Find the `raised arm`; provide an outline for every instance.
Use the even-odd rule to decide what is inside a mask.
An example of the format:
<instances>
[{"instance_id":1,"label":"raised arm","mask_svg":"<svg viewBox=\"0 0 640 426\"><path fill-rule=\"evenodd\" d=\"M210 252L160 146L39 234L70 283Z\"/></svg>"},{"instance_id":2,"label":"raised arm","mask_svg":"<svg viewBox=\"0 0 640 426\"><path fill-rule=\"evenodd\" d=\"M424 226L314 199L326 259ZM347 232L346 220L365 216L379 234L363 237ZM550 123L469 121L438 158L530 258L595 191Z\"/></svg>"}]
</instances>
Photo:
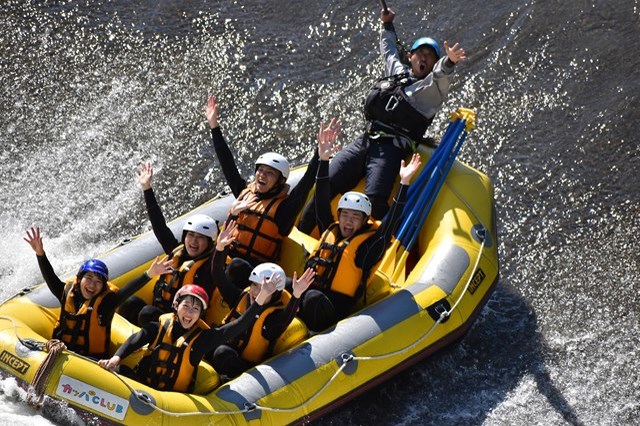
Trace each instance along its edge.
<instances>
[{"instance_id":1,"label":"raised arm","mask_svg":"<svg viewBox=\"0 0 640 426\"><path fill-rule=\"evenodd\" d=\"M175 237L172 231L167 225L166 220L158 203L151 185L153 174L153 168L151 162L145 162L140 165L137 170L137 174L138 182L143 190L144 199L147 212L155 236L166 254L170 254L180 243Z\"/></svg>"},{"instance_id":2,"label":"raised arm","mask_svg":"<svg viewBox=\"0 0 640 426\"><path fill-rule=\"evenodd\" d=\"M158 257L155 258L148 270L138 277L127 284L116 292L113 298L112 307L114 310L128 298L143 287L148 282L155 277L171 272L173 262L165 255L162 260Z\"/></svg>"},{"instance_id":3,"label":"raised arm","mask_svg":"<svg viewBox=\"0 0 640 426\"><path fill-rule=\"evenodd\" d=\"M241 177L230 149L222 134L219 125L219 105L217 104L215 96L210 96L205 107L205 114L211 130L212 141L222 170L228 185L236 198L247 186L247 182Z\"/></svg>"},{"instance_id":4,"label":"raised arm","mask_svg":"<svg viewBox=\"0 0 640 426\"><path fill-rule=\"evenodd\" d=\"M220 291L224 301L231 306L236 305L242 293L242 290L229 281L225 272L226 248L235 240L234 236L237 229L237 224L235 220L229 220L225 225L219 234L216 243L216 249L212 264L212 278L214 283Z\"/></svg>"},{"instance_id":5,"label":"raised arm","mask_svg":"<svg viewBox=\"0 0 640 426\"><path fill-rule=\"evenodd\" d=\"M385 65L385 76L389 76L403 73L409 70L400 59L398 50L396 44L397 37L393 22L396 13L390 9L385 10L382 10L380 17L383 24L383 28L380 34L380 53Z\"/></svg>"},{"instance_id":6,"label":"raised arm","mask_svg":"<svg viewBox=\"0 0 640 426\"><path fill-rule=\"evenodd\" d=\"M23 238L31 247L36 254L41 273L49 289L59 301L62 297L65 283L58 278L44 251L42 239L39 227L32 227L26 230L27 236Z\"/></svg>"},{"instance_id":7,"label":"raised arm","mask_svg":"<svg viewBox=\"0 0 640 426\"><path fill-rule=\"evenodd\" d=\"M337 137L341 132L341 121L334 118L328 124L320 123L320 128L316 138L317 147L314 151L314 156L308 165L304 175L290 194L288 198L284 201L276 214L276 218L281 234L285 235L289 234L299 214L307 200L309 193L313 186L318 169L320 156L322 150L322 156L328 159L337 149L335 143Z\"/></svg>"},{"instance_id":8,"label":"raised arm","mask_svg":"<svg viewBox=\"0 0 640 426\"><path fill-rule=\"evenodd\" d=\"M392 206L389 212L383 220L381 225L372 236L365 241L359 248L357 253L355 262L358 267L367 272L380 260L391 241L392 235L396 229L401 218L403 207L406 202L406 195L411 179L418 169L421 163L419 154L413 154L411 161L407 164L402 160L399 174L400 178L400 186L397 193L394 198Z\"/></svg>"},{"instance_id":9,"label":"raised arm","mask_svg":"<svg viewBox=\"0 0 640 426\"><path fill-rule=\"evenodd\" d=\"M317 137L320 162L316 178L315 202L316 208L316 223L321 234L330 224L334 222L334 218L330 208L331 196L330 182L328 173L329 167L329 159L339 148L337 142L337 138L341 133L341 120L332 119L330 123L326 128L322 123Z\"/></svg>"},{"instance_id":10,"label":"raised arm","mask_svg":"<svg viewBox=\"0 0 640 426\"><path fill-rule=\"evenodd\" d=\"M237 319L217 328L203 331L200 337L196 343L197 347L193 349L198 352L204 349L204 353L221 344L229 341L245 331L252 322L262 311L264 306L270 299L271 295L275 292L277 281L278 277L274 280L264 280L260 291L255 300L243 314Z\"/></svg>"},{"instance_id":11,"label":"raised arm","mask_svg":"<svg viewBox=\"0 0 640 426\"><path fill-rule=\"evenodd\" d=\"M315 278L315 271L311 268L307 268L300 278L296 277L298 273L294 272L293 279L293 285L292 296L284 310L277 310L268 316L264 324L262 335L268 340L273 340L278 338L287 328L292 321L296 314L300 303L300 297L309 287L313 282Z\"/></svg>"}]
</instances>

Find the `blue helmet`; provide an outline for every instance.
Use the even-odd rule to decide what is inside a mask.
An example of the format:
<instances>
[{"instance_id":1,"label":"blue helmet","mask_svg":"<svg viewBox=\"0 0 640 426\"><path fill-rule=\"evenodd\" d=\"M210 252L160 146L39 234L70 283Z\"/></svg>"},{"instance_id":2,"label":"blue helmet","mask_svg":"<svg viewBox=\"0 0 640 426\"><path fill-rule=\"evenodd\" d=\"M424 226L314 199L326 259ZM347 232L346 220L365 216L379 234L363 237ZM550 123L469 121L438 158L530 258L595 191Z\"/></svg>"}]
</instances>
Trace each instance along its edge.
<instances>
[{"instance_id":1,"label":"blue helmet","mask_svg":"<svg viewBox=\"0 0 640 426\"><path fill-rule=\"evenodd\" d=\"M440 57L440 49L438 44L433 38L427 37L421 37L415 41L411 47L410 52L413 52L419 48L426 45L432 48L435 52L438 60Z\"/></svg>"},{"instance_id":2,"label":"blue helmet","mask_svg":"<svg viewBox=\"0 0 640 426\"><path fill-rule=\"evenodd\" d=\"M95 273L99 275L103 278L105 282L108 281L109 272L108 271L107 265L103 262L97 259L89 259L82 264L79 269L77 275L80 279L86 272L91 272Z\"/></svg>"}]
</instances>

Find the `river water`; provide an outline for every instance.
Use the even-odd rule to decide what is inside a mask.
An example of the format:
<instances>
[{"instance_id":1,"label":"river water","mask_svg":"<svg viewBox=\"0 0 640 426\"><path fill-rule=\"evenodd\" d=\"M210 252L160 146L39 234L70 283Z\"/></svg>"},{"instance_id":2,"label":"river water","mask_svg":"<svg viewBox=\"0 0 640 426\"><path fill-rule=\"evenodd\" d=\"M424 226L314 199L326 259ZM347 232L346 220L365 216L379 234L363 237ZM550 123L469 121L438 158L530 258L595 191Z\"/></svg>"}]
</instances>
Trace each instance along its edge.
<instances>
[{"instance_id":1,"label":"river water","mask_svg":"<svg viewBox=\"0 0 640 426\"><path fill-rule=\"evenodd\" d=\"M444 133L448 113L462 106L477 110L479 128L468 137L459 158L486 173L495 184L502 282L464 341L460 342L356 399L315 423L338 425L398 424L407 425L607 425L640 424L640 399L639 156L637 132L640 115L640 5L638 0L582 1L538 0L433 2L410 0L394 5L399 38L409 41L423 34L462 44L470 58L458 66L448 101L430 129L435 138ZM225 189L202 112L208 94L216 94L222 106L221 124L245 176L259 153L268 149L283 152L297 165L308 161L318 122L338 115L345 124L344 143L362 129L361 102L370 84L383 71L377 55L378 3L374 1L196 1L36 1L10 0L0 3L0 206L0 301L41 280L34 255L22 239L26 226L41 226L46 250L58 273L74 270L83 259L99 254L124 239L149 229L140 189L135 185L134 168L142 160L152 160L156 170L154 185L166 216L174 218ZM0 424L52 424L50 420L24 406L14 382L0 382Z\"/></svg>"}]
</instances>

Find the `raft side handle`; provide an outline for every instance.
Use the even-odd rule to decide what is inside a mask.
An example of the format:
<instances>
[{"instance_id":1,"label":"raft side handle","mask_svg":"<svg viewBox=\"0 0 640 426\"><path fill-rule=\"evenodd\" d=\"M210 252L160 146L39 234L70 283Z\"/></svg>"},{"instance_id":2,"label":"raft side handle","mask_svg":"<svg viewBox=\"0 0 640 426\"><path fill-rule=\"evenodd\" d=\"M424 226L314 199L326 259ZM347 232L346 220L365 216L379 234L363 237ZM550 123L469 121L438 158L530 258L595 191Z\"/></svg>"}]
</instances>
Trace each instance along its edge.
<instances>
[{"instance_id":1,"label":"raft side handle","mask_svg":"<svg viewBox=\"0 0 640 426\"><path fill-rule=\"evenodd\" d=\"M350 352L343 352L337 356L336 361L342 372L347 375L350 375L356 372L358 368L358 363L356 358L354 354Z\"/></svg>"},{"instance_id":2,"label":"raft side handle","mask_svg":"<svg viewBox=\"0 0 640 426\"><path fill-rule=\"evenodd\" d=\"M24 339L19 339L20 344L32 351L43 351L45 350L46 342L41 341L31 338L26 338Z\"/></svg>"},{"instance_id":3,"label":"raft side handle","mask_svg":"<svg viewBox=\"0 0 640 426\"><path fill-rule=\"evenodd\" d=\"M149 395L143 392L139 391L135 393L136 397L142 402L146 404L151 404L152 402L152 401Z\"/></svg>"},{"instance_id":4,"label":"raft side handle","mask_svg":"<svg viewBox=\"0 0 640 426\"><path fill-rule=\"evenodd\" d=\"M353 360L354 359L354 355L351 353L345 352L340 355L340 357L343 363L346 364Z\"/></svg>"},{"instance_id":5,"label":"raft side handle","mask_svg":"<svg viewBox=\"0 0 640 426\"><path fill-rule=\"evenodd\" d=\"M429 306L426 309L431 318L439 323L443 323L447 321L451 313L451 306L447 299L443 298Z\"/></svg>"},{"instance_id":6,"label":"raft side handle","mask_svg":"<svg viewBox=\"0 0 640 426\"><path fill-rule=\"evenodd\" d=\"M32 286L30 287L26 287L20 290L18 293L19 296L23 296L27 294L32 292L32 291L35 287L36 286Z\"/></svg>"},{"instance_id":7,"label":"raft side handle","mask_svg":"<svg viewBox=\"0 0 640 426\"><path fill-rule=\"evenodd\" d=\"M471 229L471 235L474 240L479 243L488 248L492 246L492 239L490 234L488 230L484 225L480 223L481 224L475 224Z\"/></svg>"},{"instance_id":8,"label":"raft side handle","mask_svg":"<svg viewBox=\"0 0 640 426\"><path fill-rule=\"evenodd\" d=\"M446 308L442 305L437 305L435 308L435 312L439 314L439 318L442 319L447 318L449 315L449 313Z\"/></svg>"}]
</instances>

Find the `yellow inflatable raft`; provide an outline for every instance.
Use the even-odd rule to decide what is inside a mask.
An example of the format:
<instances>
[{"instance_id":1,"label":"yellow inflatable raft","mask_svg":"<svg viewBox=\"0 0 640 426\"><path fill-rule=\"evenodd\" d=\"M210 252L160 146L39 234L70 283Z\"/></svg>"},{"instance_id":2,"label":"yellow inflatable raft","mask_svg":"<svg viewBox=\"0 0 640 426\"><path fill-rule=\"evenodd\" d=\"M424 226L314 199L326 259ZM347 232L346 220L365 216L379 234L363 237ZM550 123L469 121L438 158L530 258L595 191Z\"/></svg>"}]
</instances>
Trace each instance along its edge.
<instances>
[{"instance_id":1,"label":"yellow inflatable raft","mask_svg":"<svg viewBox=\"0 0 640 426\"><path fill-rule=\"evenodd\" d=\"M298 321L293 323L277 345L277 355L231 381L221 384L215 371L203 361L198 371L196 388L193 394L157 391L130 379L102 369L96 363L47 342L60 311L59 305L44 283L24 290L0 305L0 375L13 378L28 390L32 404L59 404L73 408L80 418L93 424L162 425L195 424L248 424L277 425L303 423L318 417L463 336L480 312L498 280L498 265L493 190L489 179L478 171L456 160L419 234L418 242L405 261L390 251L367 291L366 305L334 327L309 338L304 324ZM121 286L141 273L162 249L150 232L123 243L100 257L109 267L115 284ZM281 262L289 276L296 270L301 274L307 253L315 240L294 229L284 245ZM218 197L189 213L205 213L222 222L232 202L232 197ZM112 352L136 329L116 314L112 328ZM182 228L183 216L169 224L178 237ZM424 165L433 152L432 148L420 147ZM147 286L137 294L150 300L151 286ZM296 169L289 181L294 185L304 170ZM124 362L132 366L137 361L133 355Z\"/></svg>"}]
</instances>

